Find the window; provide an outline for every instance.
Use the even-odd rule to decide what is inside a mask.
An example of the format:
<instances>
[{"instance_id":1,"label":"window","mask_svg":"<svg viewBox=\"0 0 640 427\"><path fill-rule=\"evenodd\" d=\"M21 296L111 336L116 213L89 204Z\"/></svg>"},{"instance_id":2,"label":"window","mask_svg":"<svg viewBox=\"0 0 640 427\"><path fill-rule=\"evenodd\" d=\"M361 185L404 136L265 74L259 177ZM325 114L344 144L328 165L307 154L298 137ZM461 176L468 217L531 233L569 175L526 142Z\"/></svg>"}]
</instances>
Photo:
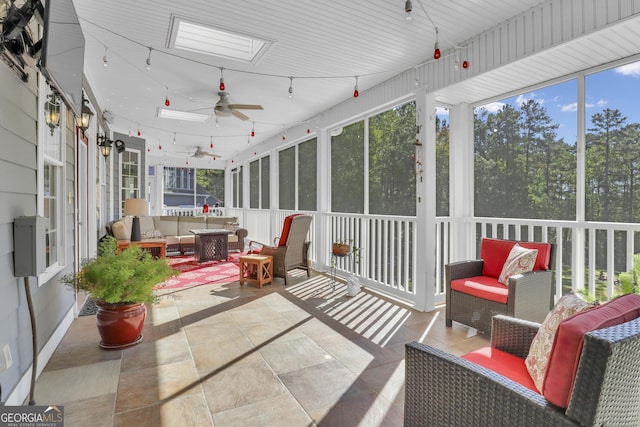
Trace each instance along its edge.
<instances>
[{"instance_id":1,"label":"window","mask_svg":"<svg viewBox=\"0 0 640 427\"><path fill-rule=\"evenodd\" d=\"M317 185L317 139L313 138L286 149L279 152L279 208L290 210L305 210L316 211Z\"/></svg>"},{"instance_id":2,"label":"window","mask_svg":"<svg viewBox=\"0 0 640 427\"><path fill-rule=\"evenodd\" d=\"M364 119L334 132L331 138L331 211L336 212L364 213Z\"/></svg>"},{"instance_id":3,"label":"window","mask_svg":"<svg viewBox=\"0 0 640 427\"><path fill-rule=\"evenodd\" d=\"M577 130L577 80L572 80L481 106L475 109L474 135L475 153L475 215L489 217L547 219L569 220L576 218L576 175L577 161L576 152Z\"/></svg>"},{"instance_id":4,"label":"window","mask_svg":"<svg viewBox=\"0 0 640 427\"><path fill-rule=\"evenodd\" d=\"M586 220L610 222L640 222L640 186L637 181L640 174L640 109L635 98L629 94L640 93L640 61L586 76L585 81L586 141Z\"/></svg>"},{"instance_id":5,"label":"window","mask_svg":"<svg viewBox=\"0 0 640 427\"><path fill-rule=\"evenodd\" d=\"M124 209L124 200L132 198L140 198L144 197L140 190L140 170L139 166L140 162L140 152L137 150L126 149L122 154L120 158L121 166L121 205Z\"/></svg>"},{"instance_id":6,"label":"window","mask_svg":"<svg viewBox=\"0 0 640 427\"><path fill-rule=\"evenodd\" d=\"M295 172L296 168L295 159L295 145L279 152L278 161L279 159L279 209L286 210L295 210Z\"/></svg>"},{"instance_id":7,"label":"window","mask_svg":"<svg viewBox=\"0 0 640 427\"><path fill-rule=\"evenodd\" d=\"M449 110L444 108L438 108L436 114L436 188L436 216L449 216L449 193L450 193L449 178Z\"/></svg>"},{"instance_id":8,"label":"window","mask_svg":"<svg viewBox=\"0 0 640 427\"><path fill-rule=\"evenodd\" d=\"M260 207L260 177L261 179L260 170L260 163L259 159L254 161L249 164L250 198L250 208L259 209Z\"/></svg>"},{"instance_id":9,"label":"window","mask_svg":"<svg viewBox=\"0 0 640 427\"><path fill-rule=\"evenodd\" d=\"M44 101L39 103L38 138L38 214L46 219L45 253L46 269L39 277L38 284L45 283L62 269L65 263L65 235L64 231L65 205L65 185L64 181L65 171L65 138L73 137L73 133L65 131L67 121L74 118L61 101L60 125L52 130L45 124L44 115ZM40 88L39 93L39 100L47 99L52 92L42 77L39 81Z\"/></svg>"},{"instance_id":10,"label":"window","mask_svg":"<svg viewBox=\"0 0 640 427\"><path fill-rule=\"evenodd\" d=\"M232 198L233 196L232 204L233 202L233 207L238 208L243 208L243 186L242 167L232 169L231 176L232 174L233 189L233 193Z\"/></svg>"},{"instance_id":11,"label":"window","mask_svg":"<svg viewBox=\"0 0 640 427\"><path fill-rule=\"evenodd\" d=\"M387 215L407 215L416 216L415 155L416 123L415 103L411 102L389 110L369 118L369 169L368 173L369 183L369 213Z\"/></svg>"},{"instance_id":12,"label":"window","mask_svg":"<svg viewBox=\"0 0 640 427\"><path fill-rule=\"evenodd\" d=\"M298 207L300 210L313 211L317 211L317 138L313 138L298 145Z\"/></svg>"},{"instance_id":13,"label":"window","mask_svg":"<svg viewBox=\"0 0 640 427\"><path fill-rule=\"evenodd\" d=\"M270 209L270 157L264 157L260 160L261 170L261 209Z\"/></svg>"},{"instance_id":14,"label":"window","mask_svg":"<svg viewBox=\"0 0 640 427\"><path fill-rule=\"evenodd\" d=\"M205 201L210 207L224 206L225 185L224 180L224 170L216 169L217 170L209 169L197 169L196 174L197 186L199 187L199 191L202 191L206 194Z\"/></svg>"},{"instance_id":15,"label":"window","mask_svg":"<svg viewBox=\"0 0 640 427\"><path fill-rule=\"evenodd\" d=\"M332 212L367 213L385 215L400 215L415 216L416 212L415 150L416 126L415 102L408 102L331 132L331 208Z\"/></svg>"}]
</instances>

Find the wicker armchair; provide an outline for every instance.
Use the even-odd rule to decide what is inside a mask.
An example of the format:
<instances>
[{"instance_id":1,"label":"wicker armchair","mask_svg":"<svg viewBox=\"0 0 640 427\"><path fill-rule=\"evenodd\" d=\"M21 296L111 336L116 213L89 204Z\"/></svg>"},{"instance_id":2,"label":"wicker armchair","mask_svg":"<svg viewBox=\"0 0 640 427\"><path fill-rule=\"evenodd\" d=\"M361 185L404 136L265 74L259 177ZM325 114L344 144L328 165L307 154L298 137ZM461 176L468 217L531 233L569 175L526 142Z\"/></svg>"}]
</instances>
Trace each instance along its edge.
<instances>
[{"instance_id":1,"label":"wicker armchair","mask_svg":"<svg viewBox=\"0 0 640 427\"><path fill-rule=\"evenodd\" d=\"M276 246L272 246L257 242L251 242L249 246L257 245L262 247L260 253L264 255L269 255L273 257L273 277L283 277L287 286L287 272L292 269L299 268L306 269L308 277L310 275L307 260L308 243L306 239L311 223L312 217L308 215L295 214L285 218L282 234L279 238L276 238Z\"/></svg>"},{"instance_id":2,"label":"wicker armchair","mask_svg":"<svg viewBox=\"0 0 640 427\"><path fill-rule=\"evenodd\" d=\"M405 409L404 414L405 426L506 426L602 426L617 425L640 426L640 323L640 318L619 325L586 333L568 408L564 411L548 403L543 396L495 372L440 350L415 342L406 345ZM490 346L525 358L539 325L535 323L502 316L495 316Z\"/></svg>"},{"instance_id":3,"label":"wicker armchair","mask_svg":"<svg viewBox=\"0 0 640 427\"><path fill-rule=\"evenodd\" d=\"M548 270L539 270L510 277L508 281L507 303L498 302L452 289L452 281L460 279L471 278L482 276L484 263L483 259L451 263L445 266L446 284L446 326L452 327L452 320L477 329L479 333L487 335L491 333L491 320L494 315L502 314L536 322L542 322L549 311L553 306L554 289L553 282L553 254L555 246L550 244L549 255L550 265Z\"/></svg>"}]
</instances>

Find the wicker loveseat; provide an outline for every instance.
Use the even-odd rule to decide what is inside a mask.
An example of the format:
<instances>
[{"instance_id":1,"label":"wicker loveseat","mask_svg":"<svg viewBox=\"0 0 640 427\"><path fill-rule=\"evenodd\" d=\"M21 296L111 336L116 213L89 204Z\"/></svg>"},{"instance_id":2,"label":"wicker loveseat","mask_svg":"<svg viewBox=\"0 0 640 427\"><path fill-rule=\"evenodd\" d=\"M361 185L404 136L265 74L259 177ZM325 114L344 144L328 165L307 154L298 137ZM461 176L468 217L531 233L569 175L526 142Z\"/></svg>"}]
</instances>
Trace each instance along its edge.
<instances>
[{"instance_id":1,"label":"wicker loveseat","mask_svg":"<svg viewBox=\"0 0 640 427\"><path fill-rule=\"evenodd\" d=\"M197 229L221 229L237 223L237 217L225 216L149 216L140 218L140 224L142 237L154 235L166 239L166 252L178 252L182 254L193 251L195 247L195 235L188 230ZM127 240L131 233L131 225L132 221L130 217L126 217L113 222L107 226L107 233L119 239ZM248 231L244 228L234 226L235 231L228 236L228 250L244 252L244 241Z\"/></svg>"},{"instance_id":2,"label":"wicker loveseat","mask_svg":"<svg viewBox=\"0 0 640 427\"><path fill-rule=\"evenodd\" d=\"M568 406L564 409L549 402L545 396L504 375L466 359L423 344L413 342L406 345L405 409L404 414L405 426L481 426L504 427L579 426L640 426L640 319L636 318L622 323L583 334L581 351L576 352L577 364L573 361L574 370L564 369L559 371L568 375L573 371L575 376L569 378ZM493 318L490 352L505 354L517 360L524 359L540 324L499 315Z\"/></svg>"},{"instance_id":3,"label":"wicker loveseat","mask_svg":"<svg viewBox=\"0 0 640 427\"><path fill-rule=\"evenodd\" d=\"M446 282L446 325L451 328L453 320L477 329L479 333L488 335L491 331L491 319L494 315L501 314L537 322L542 322L553 305L554 290L552 269L554 245L548 243L520 242L508 240L484 238L481 243L480 255L482 259L450 263L445 266ZM532 272L511 276L508 280L508 285L504 285L497 280L511 250L517 244L524 248L539 250Z\"/></svg>"}]
</instances>

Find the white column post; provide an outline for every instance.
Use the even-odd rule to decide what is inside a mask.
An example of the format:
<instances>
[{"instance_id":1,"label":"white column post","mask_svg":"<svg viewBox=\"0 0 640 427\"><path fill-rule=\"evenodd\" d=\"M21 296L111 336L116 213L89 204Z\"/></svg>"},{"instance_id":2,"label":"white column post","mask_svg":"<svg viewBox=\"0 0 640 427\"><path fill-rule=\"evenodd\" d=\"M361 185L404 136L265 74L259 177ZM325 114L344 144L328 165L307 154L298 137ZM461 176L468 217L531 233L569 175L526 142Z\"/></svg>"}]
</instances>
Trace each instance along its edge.
<instances>
[{"instance_id":1,"label":"white column post","mask_svg":"<svg viewBox=\"0 0 640 427\"><path fill-rule=\"evenodd\" d=\"M417 135L417 139L422 145L416 148L416 161L421 163L422 172L416 176L416 190L417 252L415 257L416 263L416 292L415 309L423 311L432 311L435 306L436 244L436 205L434 201L436 196L436 177L435 168L436 160L435 96L423 90L416 93L416 120L420 131Z\"/></svg>"},{"instance_id":2,"label":"white column post","mask_svg":"<svg viewBox=\"0 0 640 427\"><path fill-rule=\"evenodd\" d=\"M449 168L449 192L450 196L449 207L449 215L452 220L450 240L451 261L467 260L476 258L475 249L474 226L467 220L474 216L474 157L473 112L469 104L462 103L451 107L450 112Z\"/></svg>"}]
</instances>

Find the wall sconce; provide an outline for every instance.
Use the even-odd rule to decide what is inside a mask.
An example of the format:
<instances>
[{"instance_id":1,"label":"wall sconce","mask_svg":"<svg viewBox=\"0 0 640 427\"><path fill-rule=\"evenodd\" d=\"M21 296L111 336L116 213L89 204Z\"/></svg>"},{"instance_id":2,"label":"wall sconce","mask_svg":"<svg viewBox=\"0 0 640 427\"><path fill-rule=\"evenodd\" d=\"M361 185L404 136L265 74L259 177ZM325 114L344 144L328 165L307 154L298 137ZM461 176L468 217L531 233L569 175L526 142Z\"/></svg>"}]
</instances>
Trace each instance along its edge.
<instances>
[{"instance_id":1,"label":"wall sconce","mask_svg":"<svg viewBox=\"0 0 640 427\"><path fill-rule=\"evenodd\" d=\"M60 103L58 97L54 92L48 95L49 100L45 103L44 107L45 115L45 123L49 126L51 135L53 136L54 129L59 126L60 118Z\"/></svg>"},{"instance_id":2,"label":"wall sconce","mask_svg":"<svg viewBox=\"0 0 640 427\"><path fill-rule=\"evenodd\" d=\"M113 141L108 139L105 135L98 135L97 138L97 144L99 148L101 153L105 158L105 159L110 155L113 143Z\"/></svg>"},{"instance_id":3,"label":"wall sconce","mask_svg":"<svg viewBox=\"0 0 640 427\"><path fill-rule=\"evenodd\" d=\"M94 115L88 106L88 100L83 98L83 103L80 116L76 117L76 124L78 128L82 130L83 134L89 126L91 118Z\"/></svg>"},{"instance_id":4,"label":"wall sconce","mask_svg":"<svg viewBox=\"0 0 640 427\"><path fill-rule=\"evenodd\" d=\"M97 135L97 144L101 152L105 159L109 156L114 145L118 154L119 154L125 151L125 144L122 140L118 140L114 141L109 139L106 135Z\"/></svg>"}]
</instances>

